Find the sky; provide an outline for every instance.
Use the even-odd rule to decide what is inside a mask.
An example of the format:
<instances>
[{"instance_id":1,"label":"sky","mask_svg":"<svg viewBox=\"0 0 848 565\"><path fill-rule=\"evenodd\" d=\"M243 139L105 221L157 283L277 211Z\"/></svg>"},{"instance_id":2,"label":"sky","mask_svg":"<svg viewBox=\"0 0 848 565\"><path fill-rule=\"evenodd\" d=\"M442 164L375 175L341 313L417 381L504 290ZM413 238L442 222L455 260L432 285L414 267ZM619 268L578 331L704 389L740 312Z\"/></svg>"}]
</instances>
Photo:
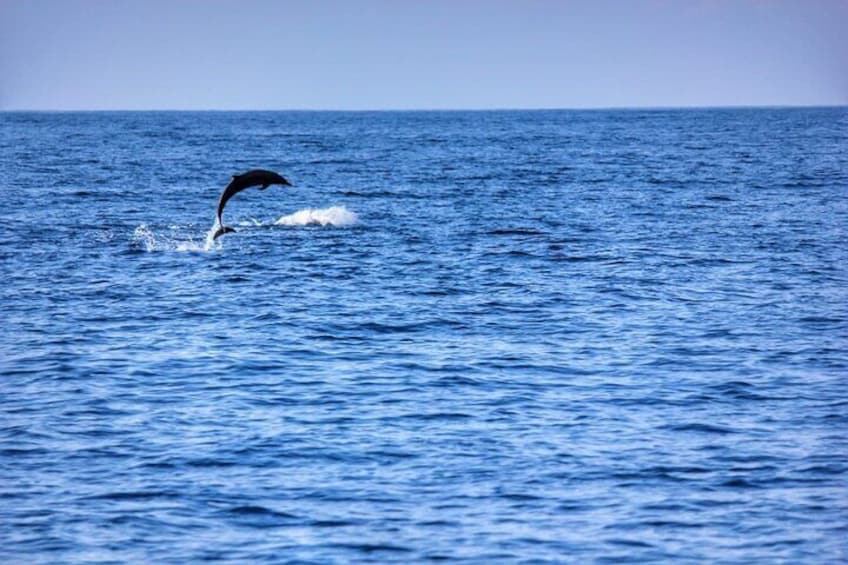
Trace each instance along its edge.
<instances>
[{"instance_id":1,"label":"sky","mask_svg":"<svg viewBox=\"0 0 848 565\"><path fill-rule=\"evenodd\" d=\"M848 105L848 0L0 0L0 110L195 109L450 109Z\"/></svg>"}]
</instances>

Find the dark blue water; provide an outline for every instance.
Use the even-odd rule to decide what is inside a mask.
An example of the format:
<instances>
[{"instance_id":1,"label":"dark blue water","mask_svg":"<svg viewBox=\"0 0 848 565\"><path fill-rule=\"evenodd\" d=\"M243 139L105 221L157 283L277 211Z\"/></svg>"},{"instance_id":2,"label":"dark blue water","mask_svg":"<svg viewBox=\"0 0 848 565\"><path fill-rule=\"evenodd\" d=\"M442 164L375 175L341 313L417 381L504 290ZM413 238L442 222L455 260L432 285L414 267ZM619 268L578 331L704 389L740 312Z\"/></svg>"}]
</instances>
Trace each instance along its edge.
<instances>
[{"instance_id":1,"label":"dark blue water","mask_svg":"<svg viewBox=\"0 0 848 565\"><path fill-rule=\"evenodd\" d=\"M211 558L239 562L584 562L588 561L837 562L848 557L848 109L394 113L0 113L0 307L0 562L185 562ZM224 219L240 231L205 245L218 195L233 173L257 167L281 171L297 188L248 189L229 202Z\"/></svg>"}]
</instances>

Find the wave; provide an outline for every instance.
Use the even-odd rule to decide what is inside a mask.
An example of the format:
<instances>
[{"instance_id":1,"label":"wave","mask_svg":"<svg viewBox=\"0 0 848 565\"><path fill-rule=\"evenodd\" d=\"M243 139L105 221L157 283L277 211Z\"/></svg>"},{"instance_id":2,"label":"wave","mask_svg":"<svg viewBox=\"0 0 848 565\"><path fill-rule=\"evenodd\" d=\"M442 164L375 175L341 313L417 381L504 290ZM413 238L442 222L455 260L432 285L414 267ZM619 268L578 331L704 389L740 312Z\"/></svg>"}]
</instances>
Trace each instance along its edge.
<instances>
[{"instance_id":1,"label":"wave","mask_svg":"<svg viewBox=\"0 0 848 565\"><path fill-rule=\"evenodd\" d=\"M280 217L274 225L293 226L303 226L316 224L323 226L331 225L340 227L354 225L358 220L358 215L343 206L335 206L323 209L313 209L309 208L300 210L292 214Z\"/></svg>"}]
</instances>

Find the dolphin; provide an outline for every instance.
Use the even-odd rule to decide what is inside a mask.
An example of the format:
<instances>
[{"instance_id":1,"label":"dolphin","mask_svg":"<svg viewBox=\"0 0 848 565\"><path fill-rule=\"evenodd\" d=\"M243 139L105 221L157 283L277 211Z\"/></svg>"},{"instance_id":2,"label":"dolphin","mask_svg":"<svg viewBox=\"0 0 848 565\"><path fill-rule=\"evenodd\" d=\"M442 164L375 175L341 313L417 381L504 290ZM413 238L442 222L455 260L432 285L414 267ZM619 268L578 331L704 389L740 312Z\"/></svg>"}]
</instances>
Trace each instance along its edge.
<instances>
[{"instance_id":1,"label":"dolphin","mask_svg":"<svg viewBox=\"0 0 848 565\"><path fill-rule=\"evenodd\" d=\"M225 206L229 199L239 192L247 188L254 186L260 186L260 190L264 190L269 186L273 184L278 184L284 186L293 186L289 181L280 175L271 171L259 169L254 169L241 174L233 175L232 180L224 190L220 197L217 209L217 224L218 228L213 236L213 240L224 234L237 231L233 228L224 226L222 219L222 214Z\"/></svg>"}]
</instances>

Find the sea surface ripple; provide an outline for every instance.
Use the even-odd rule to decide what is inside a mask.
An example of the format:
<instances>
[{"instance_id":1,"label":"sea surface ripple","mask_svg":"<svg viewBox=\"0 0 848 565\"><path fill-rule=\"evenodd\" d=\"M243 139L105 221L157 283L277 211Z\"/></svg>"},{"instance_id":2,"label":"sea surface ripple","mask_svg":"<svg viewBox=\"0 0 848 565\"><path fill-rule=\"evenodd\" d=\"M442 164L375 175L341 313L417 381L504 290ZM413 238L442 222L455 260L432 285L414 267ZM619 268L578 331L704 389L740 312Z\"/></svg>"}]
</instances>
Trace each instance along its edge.
<instances>
[{"instance_id":1,"label":"sea surface ripple","mask_svg":"<svg viewBox=\"0 0 848 565\"><path fill-rule=\"evenodd\" d=\"M617 111L0 113L0 276L0 562L430 562L838 562L848 560L848 198L848 108ZM230 201L224 218L239 231L206 244L217 198L231 174L255 167L277 170L292 180L296 188L248 189Z\"/></svg>"}]
</instances>

